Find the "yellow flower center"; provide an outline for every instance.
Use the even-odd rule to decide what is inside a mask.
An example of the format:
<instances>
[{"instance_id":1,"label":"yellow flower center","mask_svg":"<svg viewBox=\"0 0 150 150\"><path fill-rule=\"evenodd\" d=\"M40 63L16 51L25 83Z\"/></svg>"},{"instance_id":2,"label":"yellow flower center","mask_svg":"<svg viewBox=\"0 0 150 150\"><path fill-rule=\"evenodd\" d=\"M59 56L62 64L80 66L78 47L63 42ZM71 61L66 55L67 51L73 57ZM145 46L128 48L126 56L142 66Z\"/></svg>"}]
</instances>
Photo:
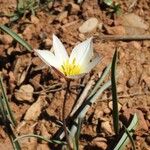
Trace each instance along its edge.
<instances>
[{"instance_id":1,"label":"yellow flower center","mask_svg":"<svg viewBox=\"0 0 150 150\"><path fill-rule=\"evenodd\" d=\"M64 75L68 76L71 75L76 75L81 73L81 66L77 64L75 59L71 62L73 63L69 63L69 60L66 60L63 65L62 65L60 69L62 73L63 71Z\"/></svg>"}]
</instances>

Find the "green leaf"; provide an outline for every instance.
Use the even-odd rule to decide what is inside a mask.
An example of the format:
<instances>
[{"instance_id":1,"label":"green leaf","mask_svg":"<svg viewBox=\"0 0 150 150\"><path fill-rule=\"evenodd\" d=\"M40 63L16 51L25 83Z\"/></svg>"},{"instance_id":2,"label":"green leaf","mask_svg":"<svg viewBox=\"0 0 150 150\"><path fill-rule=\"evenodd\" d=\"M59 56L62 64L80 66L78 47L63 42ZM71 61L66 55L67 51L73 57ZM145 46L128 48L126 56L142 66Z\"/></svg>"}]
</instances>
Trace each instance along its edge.
<instances>
[{"instance_id":1,"label":"green leaf","mask_svg":"<svg viewBox=\"0 0 150 150\"><path fill-rule=\"evenodd\" d=\"M15 13L14 13L12 17L11 15L10 21L12 22L18 20L20 18L19 14Z\"/></svg>"},{"instance_id":2,"label":"green leaf","mask_svg":"<svg viewBox=\"0 0 150 150\"><path fill-rule=\"evenodd\" d=\"M0 25L0 29L7 33L8 34L18 42L23 46L29 51L32 52L32 47L18 35L10 29L7 27L3 25Z\"/></svg>"},{"instance_id":3,"label":"green leaf","mask_svg":"<svg viewBox=\"0 0 150 150\"><path fill-rule=\"evenodd\" d=\"M110 88L111 82L110 80L108 81L103 85L102 84L101 88L99 88L97 92L89 98L87 98L83 104L82 104L77 113L75 113L75 118L74 122L78 123L77 122L78 118L84 118L88 110L91 106L99 97L109 86ZM73 124L71 128L71 135L74 136L76 132L77 128L75 124Z\"/></svg>"},{"instance_id":4,"label":"green leaf","mask_svg":"<svg viewBox=\"0 0 150 150\"><path fill-rule=\"evenodd\" d=\"M17 9L18 13L20 10L24 10L25 12L25 2L22 0L18 0L17 7Z\"/></svg>"},{"instance_id":5,"label":"green leaf","mask_svg":"<svg viewBox=\"0 0 150 150\"><path fill-rule=\"evenodd\" d=\"M79 117L80 118L84 118L88 110L91 106L100 96L106 89L110 87L111 83L111 81L110 80L103 85L102 86L100 85L104 82L105 78L109 73L111 66L111 64L109 64L102 75L98 80L95 86L89 95L85 100L83 104L80 107L75 113L72 117L73 123L71 127L71 131L69 132L71 132L70 136L74 137L77 132L78 128L77 126L78 122ZM60 131L56 137L62 139L64 137L62 128L61 127Z\"/></svg>"},{"instance_id":6,"label":"green leaf","mask_svg":"<svg viewBox=\"0 0 150 150\"><path fill-rule=\"evenodd\" d=\"M4 112L2 113L7 113L6 116L8 116L9 120L12 124L14 127L16 125L16 121L15 120L12 112L10 108L8 100L6 94L3 83L1 76L0 79L0 87L2 95L2 100L4 100L0 102L3 104L0 104L4 106L3 107L4 111L3 109Z\"/></svg>"},{"instance_id":7,"label":"green leaf","mask_svg":"<svg viewBox=\"0 0 150 150\"><path fill-rule=\"evenodd\" d=\"M125 146L125 144L126 146L129 140L127 133L125 132L122 136L118 143L113 150L123 150ZM130 133L131 137L133 135L133 131L134 131L138 123L138 118L136 114L134 114L133 118L128 128L127 129Z\"/></svg>"},{"instance_id":8,"label":"green leaf","mask_svg":"<svg viewBox=\"0 0 150 150\"><path fill-rule=\"evenodd\" d=\"M92 90L89 96L87 97L90 98L93 94L97 93L96 92L100 87L100 86L103 82L105 78L108 74L110 70L111 66L111 64L109 64L101 76L98 80L96 84Z\"/></svg>"},{"instance_id":9,"label":"green leaf","mask_svg":"<svg viewBox=\"0 0 150 150\"><path fill-rule=\"evenodd\" d=\"M114 4L112 7L114 13L116 13L116 15L120 15L121 13L121 9L120 4Z\"/></svg>"},{"instance_id":10,"label":"green leaf","mask_svg":"<svg viewBox=\"0 0 150 150\"><path fill-rule=\"evenodd\" d=\"M7 115L5 110L4 101L4 97L3 99L2 95L0 95L0 113L2 117L2 121L4 124L7 120Z\"/></svg>"},{"instance_id":11,"label":"green leaf","mask_svg":"<svg viewBox=\"0 0 150 150\"><path fill-rule=\"evenodd\" d=\"M77 131L75 135L75 140L76 146L76 150L79 150L79 139L81 131L82 124L83 120L83 118L79 118L78 120Z\"/></svg>"},{"instance_id":12,"label":"green leaf","mask_svg":"<svg viewBox=\"0 0 150 150\"><path fill-rule=\"evenodd\" d=\"M0 78L0 93L1 91L0 95L1 93L0 98L0 112L2 115L2 120L4 124L5 128L5 130L7 133L9 137L11 142L14 149L15 150L21 150L21 149L20 145L18 141L14 142L13 141L16 137L14 132L13 127L16 126L16 122L14 118L11 110L9 104L6 94L3 83L1 76Z\"/></svg>"},{"instance_id":13,"label":"green leaf","mask_svg":"<svg viewBox=\"0 0 150 150\"><path fill-rule=\"evenodd\" d=\"M67 143L66 142L57 140L50 140L42 136L34 134L28 134L26 135L19 136L13 141L15 142L24 138L31 138L32 137L40 139L50 143L59 144L63 145Z\"/></svg>"},{"instance_id":14,"label":"green leaf","mask_svg":"<svg viewBox=\"0 0 150 150\"><path fill-rule=\"evenodd\" d=\"M7 125L7 132L11 142L14 150L21 150L21 147L19 142L17 141L14 142L14 140L16 137L16 136L11 125Z\"/></svg>"},{"instance_id":15,"label":"green leaf","mask_svg":"<svg viewBox=\"0 0 150 150\"><path fill-rule=\"evenodd\" d=\"M103 0L103 1L106 5L111 6L113 3L113 1L111 0Z\"/></svg>"},{"instance_id":16,"label":"green leaf","mask_svg":"<svg viewBox=\"0 0 150 150\"><path fill-rule=\"evenodd\" d=\"M120 134L119 133L119 119L118 104L117 96L116 81L116 70L117 54L117 50L116 50L113 57L111 71L111 79L112 89L111 87L112 91L112 100L113 108L112 106L113 110L112 108L113 122L114 130L116 135Z\"/></svg>"},{"instance_id":17,"label":"green leaf","mask_svg":"<svg viewBox=\"0 0 150 150\"><path fill-rule=\"evenodd\" d=\"M125 126L124 124L123 126L124 128L126 133L128 136L131 142L133 149L134 150L136 150L135 144L132 136L129 131Z\"/></svg>"}]
</instances>

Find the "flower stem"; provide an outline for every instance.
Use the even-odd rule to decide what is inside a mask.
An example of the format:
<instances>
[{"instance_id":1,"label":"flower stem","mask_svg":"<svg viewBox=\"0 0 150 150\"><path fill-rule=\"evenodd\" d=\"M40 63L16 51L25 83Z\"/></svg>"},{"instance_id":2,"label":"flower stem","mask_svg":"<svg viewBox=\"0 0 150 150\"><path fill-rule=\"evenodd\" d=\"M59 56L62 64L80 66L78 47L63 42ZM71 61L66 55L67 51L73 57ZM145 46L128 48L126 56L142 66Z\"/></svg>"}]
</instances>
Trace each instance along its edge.
<instances>
[{"instance_id":1,"label":"flower stem","mask_svg":"<svg viewBox=\"0 0 150 150\"><path fill-rule=\"evenodd\" d=\"M70 141L69 135L67 131L67 126L66 121L65 117L66 119L65 109L66 111L66 103L67 99L70 86L70 84L71 80L67 80L67 86L66 91L64 97L63 107L62 112L63 128L64 128L65 135L69 150L72 150L72 147Z\"/></svg>"}]
</instances>

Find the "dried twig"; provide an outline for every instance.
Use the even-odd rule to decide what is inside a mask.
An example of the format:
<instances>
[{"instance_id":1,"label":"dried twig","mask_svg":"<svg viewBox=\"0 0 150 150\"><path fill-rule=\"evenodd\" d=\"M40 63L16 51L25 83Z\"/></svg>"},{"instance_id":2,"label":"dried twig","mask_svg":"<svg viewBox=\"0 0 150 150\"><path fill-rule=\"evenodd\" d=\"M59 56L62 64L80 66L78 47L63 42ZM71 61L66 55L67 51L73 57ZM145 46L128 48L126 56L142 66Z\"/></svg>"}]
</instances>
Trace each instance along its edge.
<instances>
[{"instance_id":1,"label":"dried twig","mask_svg":"<svg viewBox=\"0 0 150 150\"><path fill-rule=\"evenodd\" d=\"M96 36L95 39L98 40L108 40L121 41L125 41L140 40L150 40L150 35L99 35L101 36Z\"/></svg>"},{"instance_id":2,"label":"dried twig","mask_svg":"<svg viewBox=\"0 0 150 150\"><path fill-rule=\"evenodd\" d=\"M134 0L131 4L128 9L129 9L129 10L137 5L137 0Z\"/></svg>"},{"instance_id":3,"label":"dried twig","mask_svg":"<svg viewBox=\"0 0 150 150\"><path fill-rule=\"evenodd\" d=\"M75 21L68 23L60 27L63 29L68 28L70 26L72 26L78 23L80 21L76 20Z\"/></svg>"},{"instance_id":4,"label":"dried twig","mask_svg":"<svg viewBox=\"0 0 150 150\"><path fill-rule=\"evenodd\" d=\"M150 94L146 93L139 93L141 94L137 93L133 94L135 93L127 95L122 95L118 96L118 99L122 99L136 97L145 96L149 96ZM98 103L99 101L102 102L107 102L112 100L112 98L110 97L108 98L106 98L97 100Z\"/></svg>"},{"instance_id":5,"label":"dried twig","mask_svg":"<svg viewBox=\"0 0 150 150\"><path fill-rule=\"evenodd\" d=\"M84 90L78 100L70 115L71 116L75 115L74 114L81 105L87 96L89 92L89 91L94 84L95 83L93 79L93 75L90 80L87 84L85 88L84 89Z\"/></svg>"}]
</instances>

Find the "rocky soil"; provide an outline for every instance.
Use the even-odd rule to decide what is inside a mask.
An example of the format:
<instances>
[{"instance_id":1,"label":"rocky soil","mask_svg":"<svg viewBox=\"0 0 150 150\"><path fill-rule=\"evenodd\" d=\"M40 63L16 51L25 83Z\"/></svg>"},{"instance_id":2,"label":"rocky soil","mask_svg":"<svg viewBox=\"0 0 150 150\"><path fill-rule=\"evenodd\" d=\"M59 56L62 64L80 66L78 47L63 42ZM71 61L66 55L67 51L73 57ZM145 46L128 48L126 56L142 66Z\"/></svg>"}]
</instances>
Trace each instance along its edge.
<instances>
[{"instance_id":1,"label":"rocky soil","mask_svg":"<svg viewBox=\"0 0 150 150\"><path fill-rule=\"evenodd\" d=\"M110 35L114 37L119 35L124 36L128 36L150 35L150 0L115 0L120 4L121 10L120 15L113 14L107 9L103 8L99 1L95 0L85 0L79 5L72 0L68 1L66 0L50 2L46 5L43 5L35 10L35 16L30 12L26 12L23 17L12 23L8 16L14 12L16 8L16 0L7 0L7 5L5 0L0 0L0 24L6 25L12 30L17 33L34 48L43 49L51 49L52 43L52 33L56 34L64 44L69 53L76 44L83 41L89 37L93 36L94 51L99 54L102 58L101 62L96 66L92 72L81 79L72 82L72 88L67 101L66 115L70 113L74 105L77 98L88 82L92 78L95 82L107 65L111 62L115 50L117 47L119 55L118 57L117 72L118 76L117 85L117 90L118 94L120 119L124 124L128 125L133 114L137 113L139 120L138 126L133 137L138 150L150 150L150 59L150 40L110 40L101 38L105 35ZM48 138L52 138L60 128L57 121L62 119L62 108L66 85L65 81L39 59L34 52L29 52L8 35L0 31L0 75L2 75L9 100L11 108L13 112L18 124L15 132L19 135L33 133L42 135ZM112 150L117 141L114 137L114 132L112 124L111 90L107 89L103 94L89 110L84 119L81 132L80 143L80 150ZM47 143L33 138L20 140L20 142L23 150L39 150L60 149L52 146ZM0 122L0 150L13 150L7 134L4 129L4 125ZM127 149L131 150L131 144L128 144Z\"/></svg>"}]
</instances>

